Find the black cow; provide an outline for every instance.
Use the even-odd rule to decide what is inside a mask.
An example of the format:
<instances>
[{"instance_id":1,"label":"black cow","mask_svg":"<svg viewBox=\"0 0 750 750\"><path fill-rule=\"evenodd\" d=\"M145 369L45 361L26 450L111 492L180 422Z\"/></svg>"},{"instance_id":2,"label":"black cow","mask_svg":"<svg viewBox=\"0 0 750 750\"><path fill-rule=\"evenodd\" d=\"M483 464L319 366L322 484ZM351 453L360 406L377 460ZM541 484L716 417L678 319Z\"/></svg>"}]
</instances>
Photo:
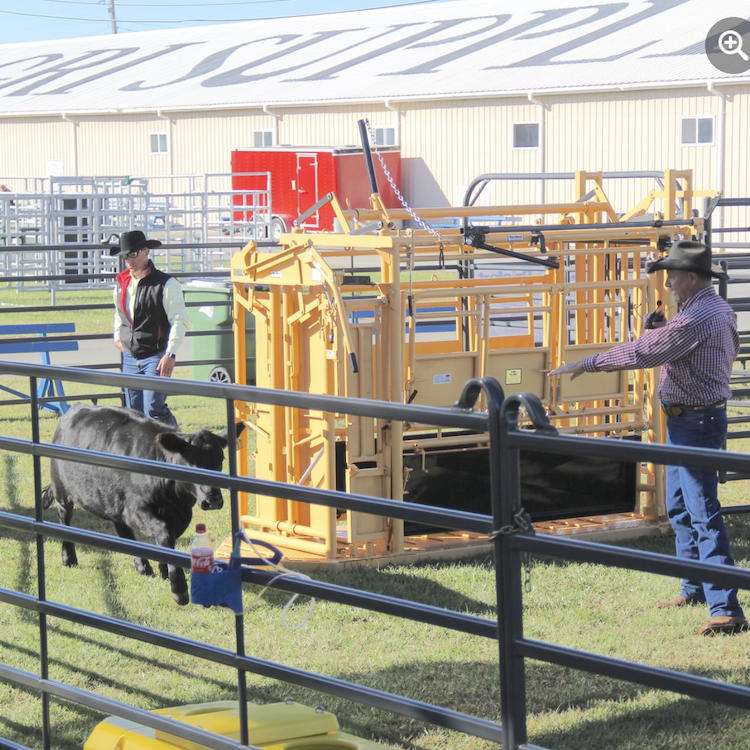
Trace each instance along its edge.
<instances>
[{"instance_id":1,"label":"black cow","mask_svg":"<svg viewBox=\"0 0 750 750\"><path fill-rule=\"evenodd\" d=\"M151 475L53 459L50 466L51 484L44 489L44 505L48 508L55 500L61 524L70 525L74 503L103 519L113 521L118 536L134 540L135 529L159 545L174 548L175 542L190 525L193 507L199 498L202 510L220 509L224 505L220 489ZM223 463L223 451L228 442L226 431L217 435L204 428L193 434L181 433L174 428L150 419L131 409L103 406L88 406L77 403L60 419L52 442L60 445L219 471ZM173 595L178 604L188 604L189 596L185 576L181 567L159 563L162 578L169 578ZM65 567L78 565L74 542L64 541L62 545L62 560ZM134 557L135 567L143 575L154 575L148 559ZM237 437L241 434L245 425L240 421L236 425Z\"/></svg>"}]
</instances>

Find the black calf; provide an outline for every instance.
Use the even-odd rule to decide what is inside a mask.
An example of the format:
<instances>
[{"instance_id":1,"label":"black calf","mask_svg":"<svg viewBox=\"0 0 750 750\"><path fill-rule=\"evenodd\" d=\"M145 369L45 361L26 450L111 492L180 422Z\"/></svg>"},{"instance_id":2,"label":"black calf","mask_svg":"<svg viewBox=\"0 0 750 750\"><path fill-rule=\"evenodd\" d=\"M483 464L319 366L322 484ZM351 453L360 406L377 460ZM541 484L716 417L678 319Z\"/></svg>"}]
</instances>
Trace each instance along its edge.
<instances>
[{"instance_id":1,"label":"black calf","mask_svg":"<svg viewBox=\"0 0 750 750\"><path fill-rule=\"evenodd\" d=\"M75 504L103 519L112 521L119 537L132 540L136 530L162 546L174 548L175 542L191 524L193 506L199 499L202 510L220 509L223 505L222 493L218 488L120 470L52 459L50 468L51 483L44 491L45 508L56 502L61 523L69 526ZM206 429L190 434L183 433L130 409L102 406L87 406L79 403L73 406L60 420L52 442L59 445L221 471L223 463L223 451L227 445L227 433L215 434ZM183 568L159 563L162 578L169 578L173 595L178 604L187 604L190 600ZM62 543L62 559L65 566L78 565L74 542ZM143 575L154 575L148 559L134 557L135 567ZM238 437L244 429L244 423L238 422L235 428Z\"/></svg>"}]
</instances>

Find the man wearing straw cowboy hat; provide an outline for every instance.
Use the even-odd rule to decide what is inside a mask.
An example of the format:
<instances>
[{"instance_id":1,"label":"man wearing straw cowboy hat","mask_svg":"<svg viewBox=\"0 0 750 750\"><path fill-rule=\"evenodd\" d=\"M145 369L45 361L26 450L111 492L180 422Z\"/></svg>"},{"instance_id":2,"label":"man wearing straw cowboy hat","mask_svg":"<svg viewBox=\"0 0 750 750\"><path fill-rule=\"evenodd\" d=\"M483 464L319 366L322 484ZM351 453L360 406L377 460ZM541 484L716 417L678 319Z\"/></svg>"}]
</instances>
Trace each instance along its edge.
<instances>
[{"instance_id":1,"label":"man wearing straw cowboy hat","mask_svg":"<svg viewBox=\"0 0 750 750\"><path fill-rule=\"evenodd\" d=\"M721 449L727 434L726 401L732 395L729 383L734 361L739 350L736 316L730 305L715 292L711 278L728 279L720 265L713 263L710 248L695 241L677 241L670 249L668 256L652 263L646 272L667 271L666 286L671 289L681 308L671 321L656 323L636 341L618 345L607 351L551 370L549 376L571 373L571 380L584 373L605 372L662 366L657 391L666 415L669 445ZM669 465L666 474L667 511L676 536L676 552L679 557L717 564L734 564L718 498L717 472ZM699 630L702 635L734 634L748 629L748 623L738 602L736 589L726 589L716 584L683 579L681 593L672 600L657 603L657 608L672 608L707 603L712 619Z\"/></svg>"},{"instance_id":2,"label":"man wearing straw cowboy hat","mask_svg":"<svg viewBox=\"0 0 750 750\"><path fill-rule=\"evenodd\" d=\"M133 230L120 234L119 245L110 245L110 255L123 257L126 268L118 275L114 295L115 312L114 321L114 345L121 351L123 360L122 370L124 374L170 377L174 368L176 353L187 329L188 321L181 287L176 279L156 269L149 257L149 251L161 245L160 241L147 238L141 230ZM125 389L126 405L143 413L150 418L178 427L177 421L166 403L166 394L157 391Z\"/></svg>"}]
</instances>

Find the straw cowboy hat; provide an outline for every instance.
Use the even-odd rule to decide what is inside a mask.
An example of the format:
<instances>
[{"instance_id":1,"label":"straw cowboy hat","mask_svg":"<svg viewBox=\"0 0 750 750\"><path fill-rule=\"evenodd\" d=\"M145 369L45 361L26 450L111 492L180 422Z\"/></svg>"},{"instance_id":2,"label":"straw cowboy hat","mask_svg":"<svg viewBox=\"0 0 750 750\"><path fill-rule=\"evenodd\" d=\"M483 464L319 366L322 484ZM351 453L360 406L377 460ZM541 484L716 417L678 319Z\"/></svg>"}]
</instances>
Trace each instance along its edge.
<instances>
[{"instance_id":1,"label":"straw cowboy hat","mask_svg":"<svg viewBox=\"0 0 750 750\"><path fill-rule=\"evenodd\" d=\"M126 231L119 236L119 245L109 245L110 251L110 256L124 256L131 252L137 251L146 248L153 249L163 244L158 240L153 239L149 240L142 231L138 230Z\"/></svg>"},{"instance_id":2,"label":"straw cowboy hat","mask_svg":"<svg viewBox=\"0 0 750 750\"><path fill-rule=\"evenodd\" d=\"M671 246L668 256L655 261L647 269L647 273L652 273L661 270L676 270L692 272L705 276L709 276L720 279L727 280L729 277L719 264L713 263L711 249L707 246L701 243L693 241L678 241Z\"/></svg>"}]
</instances>

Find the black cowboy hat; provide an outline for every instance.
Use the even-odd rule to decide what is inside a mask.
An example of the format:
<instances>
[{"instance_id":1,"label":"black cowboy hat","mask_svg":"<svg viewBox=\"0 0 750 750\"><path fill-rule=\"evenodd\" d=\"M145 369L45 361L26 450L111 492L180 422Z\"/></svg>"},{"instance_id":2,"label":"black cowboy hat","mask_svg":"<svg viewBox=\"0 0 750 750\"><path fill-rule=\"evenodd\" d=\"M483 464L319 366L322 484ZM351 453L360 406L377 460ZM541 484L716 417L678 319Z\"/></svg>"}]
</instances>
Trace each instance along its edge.
<instances>
[{"instance_id":1,"label":"black cowboy hat","mask_svg":"<svg viewBox=\"0 0 750 750\"><path fill-rule=\"evenodd\" d=\"M729 277L719 264L713 263L711 249L707 246L699 242L683 240L676 242L671 246L668 256L658 259L647 268L647 273L652 273L661 270L677 270L698 273L696 274L727 280Z\"/></svg>"},{"instance_id":2,"label":"black cowboy hat","mask_svg":"<svg viewBox=\"0 0 750 750\"><path fill-rule=\"evenodd\" d=\"M139 230L134 230L121 233L118 245L109 245L110 256L124 256L131 252L146 248L153 249L158 247L162 244L159 240L147 239L144 233Z\"/></svg>"}]
</instances>

